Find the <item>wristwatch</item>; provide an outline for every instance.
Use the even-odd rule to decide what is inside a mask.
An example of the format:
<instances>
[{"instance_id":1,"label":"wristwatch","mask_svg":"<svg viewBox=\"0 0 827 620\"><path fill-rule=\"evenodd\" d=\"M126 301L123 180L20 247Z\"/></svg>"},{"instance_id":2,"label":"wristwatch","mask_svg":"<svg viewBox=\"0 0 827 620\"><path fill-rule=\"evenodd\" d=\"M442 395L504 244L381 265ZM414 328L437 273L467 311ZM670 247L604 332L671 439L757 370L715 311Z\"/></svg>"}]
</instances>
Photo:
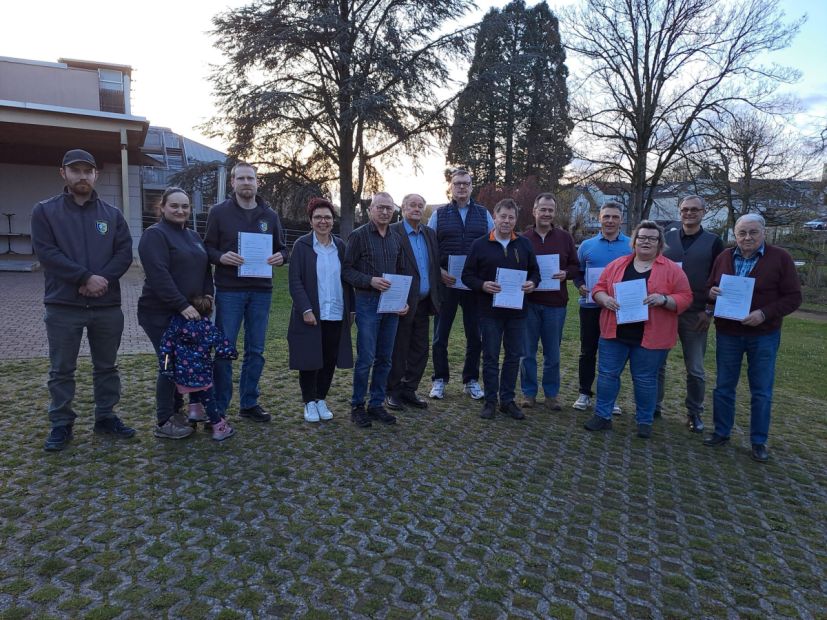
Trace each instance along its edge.
<instances>
[{"instance_id":1,"label":"wristwatch","mask_svg":"<svg viewBox=\"0 0 827 620\"><path fill-rule=\"evenodd\" d=\"M714 314L714 307L707 305L704 310L705 314L709 317L712 317Z\"/></svg>"}]
</instances>

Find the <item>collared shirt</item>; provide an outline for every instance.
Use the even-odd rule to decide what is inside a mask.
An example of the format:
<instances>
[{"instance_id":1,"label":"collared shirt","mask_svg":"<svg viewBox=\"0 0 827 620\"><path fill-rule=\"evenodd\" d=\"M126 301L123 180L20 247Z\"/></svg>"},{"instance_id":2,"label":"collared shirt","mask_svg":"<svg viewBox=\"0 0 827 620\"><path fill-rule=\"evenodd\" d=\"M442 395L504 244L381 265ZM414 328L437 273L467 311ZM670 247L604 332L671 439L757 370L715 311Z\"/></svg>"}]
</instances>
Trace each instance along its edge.
<instances>
[{"instance_id":1,"label":"collared shirt","mask_svg":"<svg viewBox=\"0 0 827 620\"><path fill-rule=\"evenodd\" d=\"M314 231L313 236L313 249L317 256L316 266L317 286L320 310L319 320L326 321L339 321L343 319L344 311L344 299L341 278L341 266L336 245L332 238L327 246L320 243Z\"/></svg>"},{"instance_id":2,"label":"collared shirt","mask_svg":"<svg viewBox=\"0 0 827 620\"><path fill-rule=\"evenodd\" d=\"M371 221L353 231L347 242L343 269L344 279L356 288L378 294L371 286L371 278L380 277L385 273L397 274L403 273L404 260L399 236L388 229L384 237L380 234L375 224Z\"/></svg>"},{"instance_id":3,"label":"collared shirt","mask_svg":"<svg viewBox=\"0 0 827 620\"><path fill-rule=\"evenodd\" d=\"M430 293L429 272L429 260L427 244L424 231L423 232L421 223L417 231L405 220L402 221L409 241L411 244L416 261L420 279L419 294L421 299Z\"/></svg>"},{"instance_id":4,"label":"collared shirt","mask_svg":"<svg viewBox=\"0 0 827 620\"><path fill-rule=\"evenodd\" d=\"M749 258L744 257L739 247L736 245L734 253L734 267L735 275L742 277L747 277L765 251L765 244L763 243Z\"/></svg>"}]
</instances>

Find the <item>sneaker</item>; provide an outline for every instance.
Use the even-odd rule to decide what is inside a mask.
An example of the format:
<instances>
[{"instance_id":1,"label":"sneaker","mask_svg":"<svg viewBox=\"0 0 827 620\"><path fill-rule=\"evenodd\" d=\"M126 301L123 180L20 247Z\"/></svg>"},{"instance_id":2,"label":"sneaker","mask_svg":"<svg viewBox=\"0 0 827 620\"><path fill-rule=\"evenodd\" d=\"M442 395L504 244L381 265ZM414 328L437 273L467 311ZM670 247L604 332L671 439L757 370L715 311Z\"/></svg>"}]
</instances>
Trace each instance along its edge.
<instances>
[{"instance_id":1,"label":"sneaker","mask_svg":"<svg viewBox=\"0 0 827 620\"><path fill-rule=\"evenodd\" d=\"M483 407L479 415L480 418L487 419L492 419L495 417L496 403L490 402L486 402Z\"/></svg>"},{"instance_id":2,"label":"sneaker","mask_svg":"<svg viewBox=\"0 0 827 620\"><path fill-rule=\"evenodd\" d=\"M155 426L153 433L155 437L169 439L182 439L191 435L195 430L187 424L180 424L173 416L160 426Z\"/></svg>"},{"instance_id":3,"label":"sneaker","mask_svg":"<svg viewBox=\"0 0 827 620\"><path fill-rule=\"evenodd\" d=\"M559 401L558 397L554 396L550 397L547 396L544 403L546 408L553 411L561 411L562 407Z\"/></svg>"},{"instance_id":4,"label":"sneaker","mask_svg":"<svg viewBox=\"0 0 827 620\"><path fill-rule=\"evenodd\" d=\"M240 416L255 422L260 422L262 423L271 421L271 415L263 409L260 405L257 404L248 408L240 409Z\"/></svg>"},{"instance_id":5,"label":"sneaker","mask_svg":"<svg viewBox=\"0 0 827 620\"><path fill-rule=\"evenodd\" d=\"M192 423L207 422L208 420L204 407L202 403L190 403L188 406L188 417L187 415L188 422Z\"/></svg>"},{"instance_id":6,"label":"sneaker","mask_svg":"<svg viewBox=\"0 0 827 620\"><path fill-rule=\"evenodd\" d=\"M131 438L136 434L136 430L123 424L119 417L113 415L112 417L97 421L94 423L93 432L100 434L108 434L120 438Z\"/></svg>"},{"instance_id":7,"label":"sneaker","mask_svg":"<svg viewBox=\"0 0 827 620\"><path fill-rule=\"evenodd\" d=\"M577 410L584 411L591 407L591 397L585 394L581 393L573 404L572 407Z\"/></svg>"},{"instance_id":8,"label":"sneaker","mask_svg":"<svg viewBox=\"0 0 827 620\"><path fill-rule=\"evenodd\" d=\"M212 427L212 439L216 441L222 441L234 435L235 431L226 420L226 418L221 418L219 422Z\"/></svg>"},{"instance_id":9,"label":"sneaker","mask_svg":"<svg viewBox=\"0 0 827 620\"><path fill-rule=\"evenodd\" d=\"M304 405L304 417L305 421L312 423L320 421L320 418L316 403L314 402L309 402Z\"/></svg>"},{"instance_id":10,"label":"sneaker","mask_svg":"<svg viewBox=\"0 0 827 620\"><path fill-rule=\"evenodd\" d=\"M371 419L377 420L385 424L391 425L396 424L397 418L388 412L382 405L375 407L369 407L366 412Z\"/></svg>"},{"instance_id":11,"label":"sneaker","mask_svg":"<svg viewBox=\"0 0 827 620\"><path fill-rule=\"evenodd\" d=\"M500 405L500 412L510 415L513 419L520 420L524 419L525 417L524 413L516 403L516 402L512 400L507 403Z\"/></svg>"},{"instance_id":12,"label":"sneaker","mask_svg":"<svg viewBox=\"0 0 827 620\"><path fill-rule=\"evenodd\" d=\"M52 428L44 444L44 451L62 451L73 437L73 425L69 424Z\"/></svg>"},{"instance_id":13,"label":"sneaker","mask_svg":"<svg viewBox=\"0 0 827 620\"><path fill-rule=\"evenodd\" d=\"M612 430L612 423L611 419L605 419L595 414L584 424L584 428L589 431Z\"/></svg>"},{"instance_id":14,"label":"sneaker","mask_svg":"<svg viewBox=\"0 0 827 620\"><path fill-rule=\"evenodd\" d=\"M532 408L536 406L536 397L532 396L524 396L520 404L524 408Z\"/></svg>"},{"instance_id":15,"label":"sneaker","mask_svg":"<svg viewBox=\"0 0 827 620\"><path fill-rule=\"evenodd\" d=\"M622 410L616 403L613 407L612 411L612 415L614 416L618 416L622 415Z\"/></svg>"},{"instance_id":16,"label":"sneaker","mask_svg":"<svg viewBox=\"0 0 827 620\"><path fill-rule=\"evenodd\" d=\"M319 400L315 402L320 420L325 421L333 419L333 414L328 407L325 400Z\"/></svg>"},{"instance_id":17,"label":"sneaker","mask_svg":"<svg viewBox=\"0 0 827 620\"><path fill-rule=\"evenodd\" d=\"M463 392L469 395L472 399L477 400L481 400L484 396L484 392L482 388L477 380L471 380L464 384Z\"/></svg>"},{"instance_id":18,"label":"sneaker","mask_svg":"<svg viewBox=\"0 0 827 620\"><path fill-rule=\"evenodd\" d=\"M429 397L435 399L444 399L445 383L443 379L435 379L432 384L432 387L429 394Z\"/></svg>"},{"instance_id":19,"label":"sneaker","mask_svg":"<svg viewBox=\"0 0 827 620\"><path fill-rule=\"evenodd\" d=\"M652 424L638 424L637 436L644 439L650 439L652 432Z\"/></svg>"},{"instance_id":20,"label":"sneaker","mask_svg":"<svg viewBox=\"0 0 827 620\"><path fill-rule=\"evenodd\" d=\"M360 406L353 407L351 413L351 419L354 424L361 428L371 427L372 423L363 405L358 405Z\"/></svg>"}]
</instances>

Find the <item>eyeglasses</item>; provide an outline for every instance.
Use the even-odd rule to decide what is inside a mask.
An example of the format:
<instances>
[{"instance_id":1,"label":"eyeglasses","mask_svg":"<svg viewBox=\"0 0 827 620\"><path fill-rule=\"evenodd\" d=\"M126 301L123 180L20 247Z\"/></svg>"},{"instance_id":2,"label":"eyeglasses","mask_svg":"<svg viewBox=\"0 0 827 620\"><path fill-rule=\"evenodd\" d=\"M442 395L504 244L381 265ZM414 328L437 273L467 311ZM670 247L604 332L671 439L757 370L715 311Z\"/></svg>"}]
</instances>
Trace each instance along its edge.
<instances>
[{"instance_id":1,"label":"eyeglasses","mask_svg":"<svg viewBox=\"0 0 827 620\"><path fill-rule=\"evenodd\" d=\"M703 211L703 209L699 208L681 208L680 211L681 214L696 214Z\"/></svg>"},{"instance_id":2,"label":"eyeglasses","mask_svg":"<svg viewBox=\"0 0 827 620\"><path fill-rule=\"evenodd\" d=\"M635 239L639 242L656 243L659 241L660 237L658 236L652 236L638 235Z\"/></svg>"},{"instance_id":3,"label":"eyeglasses","mask_svg":"<svg viewBox=\"0 0 827 620\"><path fill-rule=\"evenodd\" d=\"M469 187L471 186L471 182L452 182L452 186L457 187Z\"/></svg>"},{"instance_id":4,"label":"eyeglasses","mask_svg":"<svg viewBox=\"0 0 827 620\"><path fill-rule=\"evenodd\" d=\"M541 214L547 215L549 214L553 215L555 213L555 209L551 208L536 208L537 212Z\"/></svg>"},{"instance_id":5,"label":"eyeglasses","mask_svg":"<svg viewBox=\"0 0 827 620\"><path fill-rule=\"evenodd\" d=\"M762 231L753 229L748 231L742 230L736 232L735 235L737 238L742 239L749 237L753 237L755 238L759 237L762 233Z\"/></svg>"},{"instance_id":6,"label":"eyeglasses","mask_svg":"<svg viewBox=\"0 0 827 620\"><path fill-rule=\"evenodd\" d=\"M378 211L388 212L392 212L395 208L394 206L390 205L374 205L376 206L372 207Z\"/></svg>"},{"instance_id":7,"label":"eyeglasses","mask_svg":"<svg viewBox=\"0 0 827 620\"><path fill-rule=\"evenodd\" d=\"M319 216L314 215L312 218L313 221L320 221L318 222L324 221L329 222L333 220L333 216L323 216L319 215Z\"/></svg>"}]
</instances>

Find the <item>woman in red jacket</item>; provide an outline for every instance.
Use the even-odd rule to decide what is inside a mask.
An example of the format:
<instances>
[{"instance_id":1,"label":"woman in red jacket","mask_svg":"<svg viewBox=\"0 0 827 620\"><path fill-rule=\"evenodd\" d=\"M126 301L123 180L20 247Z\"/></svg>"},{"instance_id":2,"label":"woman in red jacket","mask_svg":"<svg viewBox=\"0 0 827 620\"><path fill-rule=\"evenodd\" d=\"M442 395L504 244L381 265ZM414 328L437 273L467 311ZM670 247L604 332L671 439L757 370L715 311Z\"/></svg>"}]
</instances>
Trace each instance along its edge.
<instances>
[{"instance_id":1,"label":"woman in red jacket","mask_svg":"<svg viewBox=\"0 0 827 620\"><path fill-rule=\"evenodd\" d=\"M692 293L686 276L679 265L662 256L664 245L664 232L654 221L644 220L637 227L632 235L632 254L616 259L607 265L593 291L593 300L601 306L598 375L595 415L584 424L589 431L607 430L612 428L612 412L620 387L620 376L628 359L633 380L639 438L650 438L657 395L657 372L669 350L675 345L677 338L678 315L688 308L692 300ZM620 308L618 284L643 279L645 297L641 300L631 300L645 305L645 310L630 323L617 314Z\"/></svg>"}]
</instances>

